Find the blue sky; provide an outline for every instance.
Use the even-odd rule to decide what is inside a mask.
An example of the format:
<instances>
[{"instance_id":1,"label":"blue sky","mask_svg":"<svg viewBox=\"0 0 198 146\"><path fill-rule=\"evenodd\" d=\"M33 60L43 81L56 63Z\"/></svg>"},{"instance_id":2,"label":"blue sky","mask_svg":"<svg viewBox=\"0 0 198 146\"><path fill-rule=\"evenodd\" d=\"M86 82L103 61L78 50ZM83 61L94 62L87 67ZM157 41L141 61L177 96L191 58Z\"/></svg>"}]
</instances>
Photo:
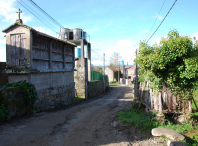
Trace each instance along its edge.
<instances>
[{"instance_id":1,"label":"blue sky","mask_svg":"<svg viewBox=\"0 0 198 146\"><path fill-rule=\"evenodd\" d=\"M97 65L103 65L102 56L105 52L106 60L106 65L108 65L113 52L119 52L126 64L130 60L129 64L132 65L134 57L131 59L136 49L138 48L140 41L146 40L150 31L149 38L153 33L169 10L175 0L166 0L159 16L158 13L164 1L165 0L144 0L140 1L134 0L57 0L59 1L51 0L32 0L43 9L62 25L66 28L72 29L76 28L80 28L87 32L90 36L92 49L92 64ZM59 36L55 33L60 31L59 27L56 26L27 0L20 0L20 2L24 4L40 18L53 28L52 30L35 17L15 0L0 0L0 53L0 61L6 61L5 51L6 45L5 34L1 31L14 23L17 18L16 11L20 8L22 11L21 17L25 25L32 27L40 31L55 36ZM161 37L166 37L167 33L172 29L177 29L181 35L187 35L198 37L198 18L197 20L198 13L197 8L198 4L198 0L178 0L166 19L158 30L148 43L152 45L155 43L159 43ZM158 18L151 32L150 30L156 18Z\"/></svg>"}]
</instances>

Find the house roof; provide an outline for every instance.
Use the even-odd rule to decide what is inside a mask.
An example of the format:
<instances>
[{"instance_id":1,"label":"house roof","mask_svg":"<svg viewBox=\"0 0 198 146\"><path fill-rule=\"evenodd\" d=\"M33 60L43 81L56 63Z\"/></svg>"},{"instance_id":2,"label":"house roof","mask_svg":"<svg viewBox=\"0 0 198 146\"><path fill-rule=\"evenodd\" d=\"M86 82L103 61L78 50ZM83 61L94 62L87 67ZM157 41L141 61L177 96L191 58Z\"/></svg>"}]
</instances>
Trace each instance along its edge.
<instances>
[{"instance_id":1,"label":"house roof","mask_svg":"<svg viewBox=\"0 0 198 146\"><path fill-rule=\"evenodd\" d=\"M67 43L73 46L77 46L75 44L69 41L64 41L60 39L54 37L46 34L38 31L33 28L18 22L17 22L13 24L7 28L1 31L5 33L10 29L15 26L21 26L25 28L29 29L35 33L38 33L36 34L40 35L50 38L57 40L62 42Z\"/></svg>"},{"instance_id":2,"label":"house roof","mask_svg":"<svg viewBox=\"0 0 198 146\"><path fill-rule=\"evenodd\" d=\"M119 69L119 67L106 67L113 71L118 71ZM120 68L120 70L121 70L121 69Z\"/></svg>"},{"instance_id":3,"label":"house roof","mask_svg":"<svg viewBox=\"0 0 198 146\"><path fill-rule=\"evenodd\" d=\"M134 67L125 67L125 69L131 70L135 70L136 68L136 66L132 66ZM137 68L139 68L138 66Z\"/></svg>"}]
</instances>

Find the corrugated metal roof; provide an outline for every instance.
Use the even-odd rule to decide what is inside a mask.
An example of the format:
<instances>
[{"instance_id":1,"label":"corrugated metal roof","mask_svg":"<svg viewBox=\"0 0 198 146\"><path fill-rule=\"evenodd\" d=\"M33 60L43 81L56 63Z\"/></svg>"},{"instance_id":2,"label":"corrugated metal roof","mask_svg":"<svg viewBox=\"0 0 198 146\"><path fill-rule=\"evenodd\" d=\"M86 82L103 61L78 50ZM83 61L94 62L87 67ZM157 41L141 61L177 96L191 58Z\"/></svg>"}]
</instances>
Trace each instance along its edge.
<instances>
[{"instance_id":1,"label":"corrugated metal roof","mask_svg":"<svg viewBox=\"0 0 198 146\"><path fill-rule=\"evenodd\" d=\"M51 38L55 40L63 42L69 44L73 46L77 46L73 43L68 41L64 41L60 39L54 37L46 34L38 31L33 28L28 26L21 23L16 22L16 23L13 24L7 28L2 31L2 32L6 33L8 30L17 25L20 26L24 27L25 28L29 29L33 32L38 34L39 35L45 36L46 37Z\"/></svg>"}]
</instances>

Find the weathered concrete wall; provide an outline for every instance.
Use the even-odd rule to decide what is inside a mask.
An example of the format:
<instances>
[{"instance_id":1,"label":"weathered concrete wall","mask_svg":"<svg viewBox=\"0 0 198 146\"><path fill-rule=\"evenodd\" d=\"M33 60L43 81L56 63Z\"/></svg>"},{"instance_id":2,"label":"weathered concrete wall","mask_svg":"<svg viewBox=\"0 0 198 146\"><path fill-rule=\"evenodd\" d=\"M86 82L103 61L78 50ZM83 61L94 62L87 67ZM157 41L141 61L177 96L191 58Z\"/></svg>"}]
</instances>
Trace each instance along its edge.
<instances>
[{"instance_id":1,"label":"weathered concrete wall","mask_svg":"<svg viewBox=\"0 0 198 146\"><path fill-rule=\"evenodd\" d=\"M104 85L106 89L109 85L109 83L107 83L104 81L105 82L101 81L90 81L92 82L88 82L87 86L88 84L88 98L91 98L99 95L103 93L104 91Z\"/></svg>"},{"instance_id":2,"label":"weathered concrete wall","mask_svg":"<svg viewBox=\"0 0 198 146\"><path fill-rule=\"evenodd\" d=\"M7 74L3 74L2 72L6 67L6 62L0 62L0 87L2 85L6 85L4 84L8 83L8 75Z\"/></svg>"}]
</instances>

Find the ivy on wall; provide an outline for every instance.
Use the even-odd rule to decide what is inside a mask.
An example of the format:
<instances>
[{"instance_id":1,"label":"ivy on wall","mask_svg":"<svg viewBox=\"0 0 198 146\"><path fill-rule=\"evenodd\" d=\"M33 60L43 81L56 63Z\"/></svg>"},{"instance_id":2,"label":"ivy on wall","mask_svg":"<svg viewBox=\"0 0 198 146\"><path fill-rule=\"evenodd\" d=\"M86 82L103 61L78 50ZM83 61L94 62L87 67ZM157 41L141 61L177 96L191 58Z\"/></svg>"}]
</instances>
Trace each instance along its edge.
<instances>
[{"instance_id":1,"label":"ivy on wall","mask_svg":"<svg viewBox=\"0 0 198 146\"><path fill-rule=\"evenodd\" d=\"M19 113L23 112L27 115L31 114L33 111L35 107L34 106L34 102L36 101L37 97L36 89L33 84L27 83L24 79L24 81L15 82L6 84L8 90L9 91L0 93L0 121L9 120L9 116L10 114L9 112L11 108L14 109L16 109L16 114ZM12 99L11 100L10 93L10 89L18 90L16 92L18 93L16 98Z\"/></svg>"}]
</instances>

